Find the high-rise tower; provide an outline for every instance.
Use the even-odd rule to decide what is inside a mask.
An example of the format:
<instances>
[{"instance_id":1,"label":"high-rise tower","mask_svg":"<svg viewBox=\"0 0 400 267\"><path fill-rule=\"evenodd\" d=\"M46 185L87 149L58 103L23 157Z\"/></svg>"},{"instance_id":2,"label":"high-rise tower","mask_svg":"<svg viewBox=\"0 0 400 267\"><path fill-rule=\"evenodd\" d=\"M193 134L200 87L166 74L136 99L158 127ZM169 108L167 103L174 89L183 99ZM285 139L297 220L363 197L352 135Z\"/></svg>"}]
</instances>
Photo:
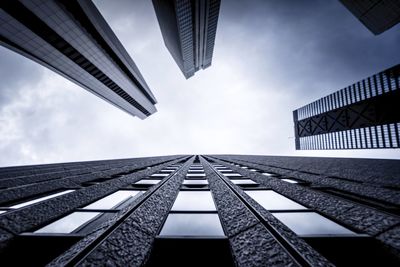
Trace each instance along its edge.
<instances>
[{"instance_id":1,"label":"high-rise tower","mask_svg":"<svg viewBox=\"0 0 400 267\"><path fill-rule=\"evenodd\" d=\"M153 0L154 7L160 27L164 42L169 51L186 78L190 78L194 73L200 69L205 69L211 65L214 47L220 4L220 0Z\"/></svg>"},{"instance_id":2,"label":"high-rise tower","mask_svg":"<svg viewBox=\"0 0 400 267\"><path fill-rule=\"evenodd\" d=\"M0 257L2 266L126 266L334 266L399 266L400 254L400 179L400 165L398 160L314 158L231 155L211 155L207 156L171 156L0 168Z\"/></svg>"},{"instance_id":3,"label":"high-rise tower","mask_svg":"<svg viewBox=\"0 0 400 267\"><path fill-rule=\"evenodd\" d=\"M71 1L67 0L46 0L16 1L6 0L0 2L0 43L4 46L41 64L56 72L119 108L142 119L156 112L156 100L134 62L92 2L84 0Z\"/></svg>"},{"instance_id":4,"label":"high-rise tower","mask_svg":"<svg viewBox=\"0 0 400 267\"><path fill-rule=\"evenodd\" d=\"M390 148L400 148L400 64L358 82L296 110L293 113L295 128L295 139L296 149L307 150L332 149L367 149Z\"/></svg>"},{"instance_id":5,"label":"high-rise tower","mask_svg":"<svg viewBox=\"0 0 400 267\"><path fill-rule=\"evenodd\" d=\"M346 8L364 24L370 31L376 35L380 34L389 29L395 25L400 22L400 0L368 0L370 1L362 0L340 0Z\"/></svg>"}]
</instances>

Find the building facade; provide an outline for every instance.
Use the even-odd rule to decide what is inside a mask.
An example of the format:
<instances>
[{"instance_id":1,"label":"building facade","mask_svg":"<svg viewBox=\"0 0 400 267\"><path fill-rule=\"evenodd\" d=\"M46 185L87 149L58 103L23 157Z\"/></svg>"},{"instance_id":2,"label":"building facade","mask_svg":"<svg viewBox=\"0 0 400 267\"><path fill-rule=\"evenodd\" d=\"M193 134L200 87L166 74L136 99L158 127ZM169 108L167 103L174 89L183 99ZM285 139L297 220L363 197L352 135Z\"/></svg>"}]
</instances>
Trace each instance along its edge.
<instances>
[{"instance_id":1,"label":"building facade","mask_svg":"<svg viewBox=\"0 0 400 267\"><path fill-rule=\"evenodd\" d=\"M132 115L143 119L155 112L156 100L134 62L92 2L84 0L73 1L63 0L23 0L19 1L0 1L0 44L54 71L108 102Z\"/></svg>"},{"instance_id":2,"label":"building facade","mask_svg":"<svg viewBox=\"0 0 400 267\"><path fill-rule=\"evenodd\" d=\"M356 17L373 33L377 35L391 28L400 22L400 0L373 0L369 1L361 0L340 0L341 3Z\"/></svg>"},{"instance_id":3,"label":"building facade","mask_svg":"<svg viewBox=\"0 0 400 267\"><path fill-rule=\"evenodd\" d=\"M395 160L348 159L223 155L186 156L171 156L0 168L0 255L2 266L232 266L400 266L400 162Z\"/></svg>"},{"instance_id":4,"label":"building facade","mask_svg":"<svg viewBox=\"0 0 400 267\"><path fill-rule=\"evenodd\" d=\"M194 73L200 69L204 69L211 66L214 47L220 6L220 0L153 0L153 4L157 17L165 44L178 66L180 68L186 79L190 78Z\"/></svg>"},{"instance_id":5,"label":"building facade","mask_svg":"<svg viewBox=\"0 0 400 267\"><path fill-rule=\"evenodd\" d=\"M298 109L293 112L295 132L295 141L296 149L305 150L340 149L367 149L400 148L400 106L400 64L360 81Z\"/></svg>"}]
</instances>

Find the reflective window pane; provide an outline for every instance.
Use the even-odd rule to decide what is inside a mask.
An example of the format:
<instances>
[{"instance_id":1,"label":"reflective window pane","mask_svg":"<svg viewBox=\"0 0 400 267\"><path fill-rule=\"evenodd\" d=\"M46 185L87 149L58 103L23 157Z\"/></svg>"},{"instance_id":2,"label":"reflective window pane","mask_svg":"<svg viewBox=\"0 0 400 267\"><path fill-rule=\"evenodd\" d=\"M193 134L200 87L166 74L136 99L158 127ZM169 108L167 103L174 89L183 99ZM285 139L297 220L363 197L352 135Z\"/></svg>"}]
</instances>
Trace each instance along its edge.
<instances>
[{"instance_id":1,"label":"reflective window pane","mask_svg":"<svg viewBox=\"0 0 400 267\"><path fill-rule=\"evenodd\" d=\"M101 199L96 201L89 205L83 208L86 209L111 209L117 206L128 199L132 197L136 198L137 197L143 193L142 191L126 190L121 190L113 193Z\"/></svg>"},{"instance_id":2,"label":"reflective window pane","mask_svg":"<svg viewBox=\"0 0 400 267\"><path fill-rule=\"evenodd\" d=\"M32 200L26 202L20 203L16 205L10 206L10 208L14 208L15 209L23 207L36 203L52 198L66 194L75 191L73 190L67 190L53 194L42 197Z\"/></svg>"},{"instance_id":3,"label":"reflective window pane","mask_svg":"<svg viewBox=\"0 0 400 267\"><path fill-rule=\"evenodd\" d=\"M224 173L223 175L227 177L241 177L243 176L238 173Z\"/></svg>"},{"instance_id":4,"label":"reflective window pane","mask_svg":"<svg viewBox=\"0 0 400 267\"><path fill-rule=\"evenodd\" d=\"M152 174L151 177L166 177L170 175L170 173L155 173L157 174Z\"/></svg>"},{"instance_id":5,"label":"reflective window pane","mask_svg":"<svg viewBox=\"0 0 400 267\"><path fill-rule=\"evenodd\" d=\"M208 181L206 180L184 180L183 184L186 185L207 185L208 183Z\"/></svg>"},{"instance_id":6,"label":"reflective window pane","mask_svg":"<svg viewBox=\"0 0 400 267\"><path fill-rule=\"evenodd\" d=\"M305 209L307 208L279 194L274 191L270 190L245 190L246 193L266 209L269 210L286 210L301 209Z\"/></svg>"},{"instance_id":7,"label":"reflective window pane","mask_svg":"<svg viewBox=\"0 0 400 267\"><path fill-rule=\"evenodd\" d=\"M262 175L267 176L275 176L275 174L266 172L263 172Z\"/></svg>"},{"instance_id":8,"label":"reflective window pane","mask_svg":"<svg viewBox=\"0 0 400 267\"><path fill-rule=\"evenodd\" d=\"M187 172L186 177L205 177L206 176L205 173L188 173Z\"/></svg>"},{"instance_id":9,"label":"reflective window pane","mask_svg":"<svg viewBox=\"0 0 400 267\"><path fill-rule=\"evenodd\" d=\"M134 184L139 184L139 185L141 184L146 185L151 184L149 185L154 184L156 184L160 182L160 180L147 179L143 179L139 181Z\"/></svg>"},{"instance_id":10,"label":"reflective window pane","mask_svg":"<svg viewBox=\"0 0 400 267\"><path fill-rule=\"evenodd\" d=\"M49 224L42 228L34 232L37 233L70 233L72 232L81 226L85 223L91 220L101 213L97 212L74 212L54 222Z\"/></svg>"},{"instance_id":11,"label":"reflective window pane","mask_svg":"<svg viewBox=\"0 0 400 267\"><path fill-rule=\"evenodd\" d=\"M285 178L280 180L290 183L294 183L295 184L299 182L291 179L289 179Z\"/></svg>"},{"instance_id":12,"label":"reflective window pane","mask_svg":"<svg viewBox=\"0 0 400 267\"><path fill-rule=\"evenodd\" d=\"M313 212L286 212L282 213L273 213L274 216L287 226L298 235L329 235L336 234L334 235L346 234L355 235L356 233L324 217L317 213Z\"/></svg>"},{"instance_id":13,"label":"reflective window pane","mask_svg":"<svg viewBox=\"0 0 400 267\"><path fill-rule=\"evenodd\" d=\"M216 209L212 197L211 193L208 191L180 191L171 210L174 211L215 211Z\"/></svg>"},{"instance_id":14,"label":"reflective window pane","mask_svg":"<svg viewBox=\"0 0 400 267\"><path fill-rule=\"evenodd\" d=\"M171 213L168 217L161 231L160 236L220 236L224 236L224 234L219 218L217 214L193 214L188 213L182 214L177 214Z\"/></svg>"},{"instance_id":15,"label":"reflective window pane","mask_svg":"<svg viewBox=\"0 0 400 267\"><path fill-rule=\"evenodd\" d=\"M234 179L236 180L231 180L232 183L239 185L257 185L259 184L249 179Z\"/></svg>"}]
</instances>

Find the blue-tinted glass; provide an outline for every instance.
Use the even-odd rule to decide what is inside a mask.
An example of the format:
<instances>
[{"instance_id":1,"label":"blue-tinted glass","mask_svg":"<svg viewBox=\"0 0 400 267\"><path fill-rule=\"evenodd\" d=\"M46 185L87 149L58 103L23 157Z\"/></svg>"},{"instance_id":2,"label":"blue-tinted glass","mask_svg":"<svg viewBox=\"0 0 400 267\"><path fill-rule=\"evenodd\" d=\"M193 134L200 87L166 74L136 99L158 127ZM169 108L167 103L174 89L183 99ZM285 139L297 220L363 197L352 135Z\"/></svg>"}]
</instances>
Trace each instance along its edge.
<instances>
[{"instance_id":1,"label":"blue-tinted glass","mask_svg":"<svg viewBox=\"0 0 400 267\"><path fill-rule=\"evenodd\" d=\"M220 236L225 236L219 219L217 214L195 214L191 213L177 214L171 213L168 217L161 231L160 236Z\"/></svg>"},{"instance_id":2,"label":"blue-tinted glass","mask_svg":"<svg viewBox=\"0 0 400 267\"><path fill-rule=\"evenodd\" d=\"M172 208L172 211L215 211L216 209L210 191L181 191L178 195Z\"/></svg>"},{"instance_id":3,"label":"blue-tinted glass","mask_svg":"<svg viewBox=\"0 0 400 267\"><path fill-rule=\"evenodd\" d=\"M74 212L54 222L49 224L42 228L34 232L37 233L71 233L85 223L91 220L100 214L102 214L98 212Z\"/></svg>"},{"instance_id":4,"label":"blue-tinted glass","mask_svg":"<svg viewBox=\"0 0 400 267\"><path fill-rule=\"evenodd\" d=\"M273 213L273 215L281 221L297 234L300 235L354 235L357 234L348 229L314 212L286 212L282 213Z\"/></svg>"},{"instance_id":5,"label":"blue-tinted glass","mask_svg":"<svg viewBox=\"0 0 400 267\"><path fill-rule=\"evenodd\" d=\"M245 192L252 198L265 208L265 209L270 210L286 210L301 209L305 209L307 208L271 190L246 190Z\"/></svg>"}]
</instances>

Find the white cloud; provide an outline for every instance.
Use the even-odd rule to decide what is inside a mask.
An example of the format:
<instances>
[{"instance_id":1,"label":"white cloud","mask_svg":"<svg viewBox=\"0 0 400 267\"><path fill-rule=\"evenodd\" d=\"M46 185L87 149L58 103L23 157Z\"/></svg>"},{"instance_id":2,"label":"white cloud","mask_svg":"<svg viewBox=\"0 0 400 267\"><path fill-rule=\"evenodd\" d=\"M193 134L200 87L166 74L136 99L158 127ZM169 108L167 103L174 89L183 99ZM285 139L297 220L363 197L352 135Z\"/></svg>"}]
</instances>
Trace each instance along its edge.
<instances>
[{"instance_id":1,"label":"white cloud","mask_svg":"<svg viewBox=\"0 0 400 267\"><path fill-rule=\"evenodd\" d=\"M229 5L230 1L223 1L214 55L213 64L209 69L197 72L193 78L185 80L164 45L150 1L129 1L123 2L97 1L98 6L138 66L157 99L157 113L144 120L133 118L58 75L32 62L28 69L21 68L14 78L23 82L10 85L19 95L0 102L0 165L12 165L175 154L220 153L286 155L400 158L398 150L348 151L294 151L292 110L348 84L389 66L400 57L391 56L396 50L395 41L400 38L397 32L387 32L387 37L363 36L365 51L377 51L382 54L371 57L367 63L378 62L376 66L365 67L362 56L353 52L355 58L349 59L348 54L360 40L356 38L341 47L335 47L335 37L344 26L339 23L353 23L350 16L335 21L337 29L329 29L322 15L317 18L321 20L321 25L314 25L316 20L309 16L296 25L297 14L293 14L293 21L283 21L284 7L275 14L267 8L243 7L240 17ZM1 56L18 65L22 57L4 49L0 49ZM32 70L44 74L34 77L28 76ZM0 63L0 74L7 68L7 63ZM333 5L333 11L340 15L343 10ZM326 9L322 8L321 13L328 14Z\"/></svg>"}]
</instances>

